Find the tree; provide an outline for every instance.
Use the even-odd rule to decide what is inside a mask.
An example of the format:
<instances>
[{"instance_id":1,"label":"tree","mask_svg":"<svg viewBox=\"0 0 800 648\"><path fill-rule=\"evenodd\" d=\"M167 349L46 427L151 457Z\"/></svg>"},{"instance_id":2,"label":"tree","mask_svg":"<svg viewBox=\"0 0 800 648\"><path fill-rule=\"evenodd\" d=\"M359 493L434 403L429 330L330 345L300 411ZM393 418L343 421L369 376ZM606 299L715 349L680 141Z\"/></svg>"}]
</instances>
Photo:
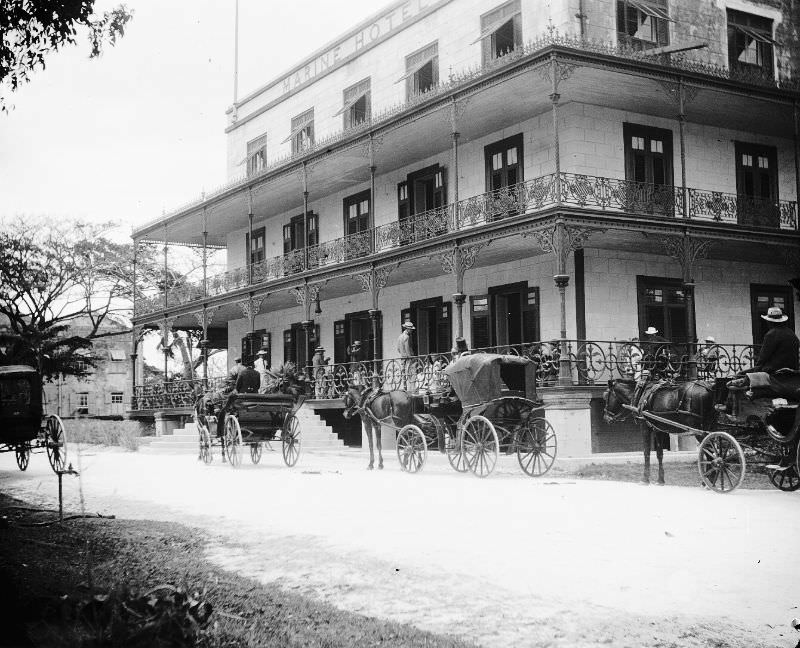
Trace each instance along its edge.
<instances>
[{"instance_id":1,"label":"tree","mask_svg":"<svg viewBox=\"0 0 800 648\"><path fill-rule=\"evenodd\" d=\"M130 275L124 274L132 262L131 247L114 243L102 235L109 225L96 225L62 219L57 222L20 218L0 224L0 314L5 315L10 331L4 335L13 341L13 357L6 356L3 361L29 364L37 368L46 379L59 374L85 376L97 362L91 352L92 340L105 334L100 330L109 317L125 322L130 316ZM82 323L89 322L88 330L74 335L69 328L80 318Z\"/></svg>"},{"instance_id":2,"label":"tree","mask_svg":"<svg viewBox=\"0 0 800 648\"><path fill-rule=\"evenodd\" d=\"M122 4L100 15L94 13L95 0L0 0L0 84L8 84L13 93L21 84L30 81L30 74L38 68L45 69L45 58L66 45L75 45L78 30L86 31L90 44L90 59L99 56L105 43L113 46L124 33L126 25L133 18L133 11ZM2 94L0 94L0 109L7 110Z\"/></svg>"}]
</instances>

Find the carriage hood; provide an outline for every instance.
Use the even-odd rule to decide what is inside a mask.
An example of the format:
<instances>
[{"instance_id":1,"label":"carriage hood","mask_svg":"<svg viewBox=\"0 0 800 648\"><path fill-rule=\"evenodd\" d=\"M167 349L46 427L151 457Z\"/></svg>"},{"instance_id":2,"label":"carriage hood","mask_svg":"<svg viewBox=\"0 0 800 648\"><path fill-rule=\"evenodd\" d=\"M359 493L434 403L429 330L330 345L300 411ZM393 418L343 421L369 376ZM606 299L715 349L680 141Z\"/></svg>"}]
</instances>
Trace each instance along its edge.
<instances>
[{"instance_id":1,"label":"carriage hood","mask_svg":"<svg viewBox=\"0 0 800 648\"><path fill-rule=\"evenodd\" d=\"M471 404L487 402L500 397L503 384L501 378L501 366L506 365L526 365L533 364L530 359L518 356L479 353L478 354L462 356L446 367L444 371L460 401L465 404Z\"/></svg>"}]
</instances>

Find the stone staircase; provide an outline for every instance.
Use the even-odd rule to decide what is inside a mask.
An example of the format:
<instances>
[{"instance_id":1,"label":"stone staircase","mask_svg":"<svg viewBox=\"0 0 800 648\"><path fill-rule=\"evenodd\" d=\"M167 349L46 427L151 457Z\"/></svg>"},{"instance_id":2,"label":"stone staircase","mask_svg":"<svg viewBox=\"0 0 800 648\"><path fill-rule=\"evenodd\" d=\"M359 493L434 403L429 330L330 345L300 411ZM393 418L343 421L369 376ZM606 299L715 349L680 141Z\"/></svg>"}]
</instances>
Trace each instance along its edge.
<instances>
[{"instance_id":1,"label":"stone staircase","mask_svg":"<svg viewBox=\"0 0 800 648\"><path fill-rule=\"evenodd\" d=\"M302 406L297 414L301 429L301 448L306 449L344 449L344 444L326 423L308 407ZM139 451L145 454L198 454L198 433L195 423L190 421L185 423L185 427L176 429L173 434L148 439L153 439L141 445Z\"/></svg>"}]
</instances>

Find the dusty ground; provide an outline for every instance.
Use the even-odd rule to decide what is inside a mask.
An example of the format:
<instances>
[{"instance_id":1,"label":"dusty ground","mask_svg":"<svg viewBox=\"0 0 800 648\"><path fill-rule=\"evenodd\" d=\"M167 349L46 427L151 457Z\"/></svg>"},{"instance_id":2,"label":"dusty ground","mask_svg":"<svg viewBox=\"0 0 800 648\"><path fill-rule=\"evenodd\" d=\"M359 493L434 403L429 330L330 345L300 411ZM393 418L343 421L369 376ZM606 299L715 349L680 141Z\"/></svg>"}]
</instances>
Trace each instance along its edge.
<instances>
[{"instance_id":1,"label":"dusty ground","mask_svg":"<svg viewBox=\"0 0 800 648\"><path fill-rule=\"evenodd\" d=\"M745 489L723 497L695 487L644 487L633 484L552 478L533 480L521 476L513 458L502 458L499 472L485 481L452 472L441 457L435 455L422 475L401 474L393 457L387 457L387 470L366 472L363 454L306 454L295 469L286 469L278 455L266 454L260 466L245 465L237 471L217 463L207 468L188 456L162 456L85 449L81 456L82 480L70 479L64 485L69 508L78 508L78 486L82 483L87 509L127 517L179 521L208 529L216 538L205 555L222 567L361 613L411 623L426 630L457 635L487 646L795 646L799 637L787 624L800 613L797 583L800 493ZM28 473L18 473L10 455L0 456L0 487L4 492L52 505L57 485L44 457L33 456ZM69 458L78 469L76 451Z\"/></svg>"}]
</instances>

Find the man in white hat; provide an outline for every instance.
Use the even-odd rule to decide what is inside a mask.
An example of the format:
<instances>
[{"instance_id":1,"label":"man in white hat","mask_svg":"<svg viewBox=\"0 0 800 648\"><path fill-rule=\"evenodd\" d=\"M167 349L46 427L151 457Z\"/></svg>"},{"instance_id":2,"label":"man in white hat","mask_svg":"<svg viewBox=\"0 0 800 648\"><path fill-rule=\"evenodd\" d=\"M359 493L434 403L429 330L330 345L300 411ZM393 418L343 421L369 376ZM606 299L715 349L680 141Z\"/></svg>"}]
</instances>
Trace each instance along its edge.
<instances>
[{"instance_id":1,"label":"man in white hat","mask_svg":"<svg viewBox=\"0 0 800 648\"><path fill-rule=\"evenodd\" d=\"M719 358L719 348L716 344L714 336L706 336L704 345L700 351L700 362L699 367L704 374L704 378L712 378L716 374Z\"/></svg>"},{"instance_id":2,"label":"man in white hat","mask_svg":"<svg viewBox=\"0 0 800 648\"><path fill-rule=\"evenodd\" d=\"M402 324L402 331L397 340L397 349L398 357L402 359L402 388L406 390L406 381L410 369L411 363L409 359L413 356L413 352L411 342L410 332L416 329L412 322L407 321Z\"/></svg>"},{"instance_id":3,"label":"man in white hat","mask_svg":"<svg viewBox=\"0 0 800 648\"><path fill-rule=\"evenodd\" d=\"M265 349L260 349L256 354L256 359L254 362L254 368L258 373L260 377L260 384L259 393L265 393L269 377L270 376L266 358L268 354Z\"/></svg>"},{"instance_id":4,"label":"man in white hat","mask_svg":"<svg viewBox=\"0 0 800 648\"><path fill-rule=\"evenodd\" d=\"M779 307L774 306L769 308L766 315L760 317L769 323L770 329L764 337L759 355L753 371L772 373L779 369L786 368L795 370L799 369L800 341L792 329L786 324L788 318Z\"/></svg>"}]
</instances>

